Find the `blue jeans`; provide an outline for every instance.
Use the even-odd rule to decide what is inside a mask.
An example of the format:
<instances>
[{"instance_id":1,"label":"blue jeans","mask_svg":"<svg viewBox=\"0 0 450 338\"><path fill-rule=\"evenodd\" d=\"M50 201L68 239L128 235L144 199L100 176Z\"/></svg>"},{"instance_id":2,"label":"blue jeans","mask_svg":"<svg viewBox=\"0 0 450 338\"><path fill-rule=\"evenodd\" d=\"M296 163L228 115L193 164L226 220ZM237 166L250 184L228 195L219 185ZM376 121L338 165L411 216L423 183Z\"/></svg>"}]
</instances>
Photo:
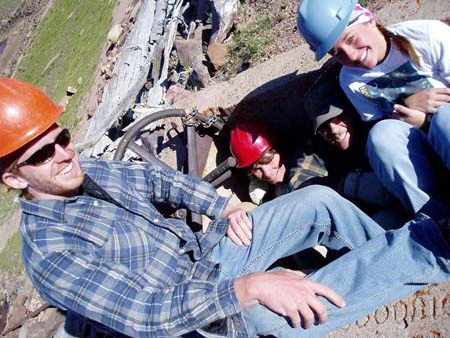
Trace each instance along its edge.
<instances>
[{"instance_id":1,"label":"blue jeans","mask_svg":"<svg viewBox=\"0 0 450 338\"><path fill-rule=\"evenodd\" d=\"M442 200L442 195L446 193L443 189L448 178L448 173L437 154L445 161L448 168L450 168L450 106L445 106L433 118L429 134L429 141L426 133L405 122L391 119L378 122L370 131L367 143L367 156L376 175L389 192L398 198L410 213L414 215L422 212L437 220L447 217L450 213L450 209Z\"/></svg>"},{"instance_id":2,"label":"blue jeans","mask_svg":"<svg viewBox=\"0 0 450 338\"><path fill-rule=\"evenodd\" d=\"M346 248L354 249L313 274L309 278L329 286L339 293L346 300L347 306L340 309L323 299L329 310L329 318L327 323L315 326L308 330L292 328L286 319L272 312L260 304L244 310L244 315L249 336L270 335L281 337L315 337L354 321L369 313L381 305L409 294L421 288L428 283L441 281L449 278L449 255L450 249L431 219L419 223L413 222L398 230L385 232L371 219L352 204L330 189L322 186L311 186L283 196L264 204L249 213L253 222L253 235L252 244L247 247L239 247L226 237L212 250L211 259L221 263L223 268L221 278L233 278L254 272L267 270L278 258L321 244L334 249Z\"/></svg>"},{"instance_id":3,"label":"blue jeans","mask_svg":"<svg viewBox=\"0 0 450 338\"><path fill-rule=\"evenodd\" d=\"M450 104L447 104L439 109L432 119L428 137L430 143L434 150L439 156L442 160L447 169L450 170Z\"/></svg>"}]
</instances>

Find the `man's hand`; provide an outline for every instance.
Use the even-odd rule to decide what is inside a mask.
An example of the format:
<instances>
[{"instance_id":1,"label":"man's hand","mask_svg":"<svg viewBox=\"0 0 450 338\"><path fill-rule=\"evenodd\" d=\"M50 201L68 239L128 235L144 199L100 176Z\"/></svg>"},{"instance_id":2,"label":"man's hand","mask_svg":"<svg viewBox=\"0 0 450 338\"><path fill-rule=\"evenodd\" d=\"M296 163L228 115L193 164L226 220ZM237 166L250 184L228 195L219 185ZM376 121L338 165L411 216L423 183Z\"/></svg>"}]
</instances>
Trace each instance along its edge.
<instances>
[{"instance_id":1,"label":"man's hand","mask_svg":"<svg viewBox=\"0 0 450 338\"><path fill-rule=\"evenodd\" d=\"M426 115L424 112L417 110L412 109L398 104L395 104L393 113L391 115L392 118L397 119L410 124L418 128L422 128L425 126L426 122Z\"/></svg>"},{"instance_id":2,"label":"man's hand","mask_svg":"<svg viewBox=\"0 0 450 338\"><path fill-rule=\"evenodd\" d=\"M305 277L303 273L291 270L280 270L282 271L263 272L246 275L237 279L236 284L237 297L244 308L251 306L257 303L265 306L270 310L281 315L289 318L293 327L298 327L302 326L306 329L312 327L316 319L321 323L327 322L327 309L325 305L317 299L317 296L323 296L340 308L345 306L345 301L333 290L321 284L312 281Z\"/></svg>"},{"instance_id":3,"label":"man's hand","mask_svg":"<svg viewBox=\"0 0 450 338\"><path fill-rule=\"evenodd\" d=\"M440 107L449 103L450 101L450 88L433 88L419 91L405 99L404 100L406 106L414 110L417 110L426 113L435 113L438 109Z\"/></svg>"},{"instance_id":4,"label":"man's hand","mask_svg":"<svg viewBox=\"0 0 450 338\"><path fill-rule=\"evenodd\" d=\"M226 210L223 216L230 220L230 225L227 231L227 235L235 244L239 246L246 245L246 246L250 245L252 238L252 222L245 210L239 208L235 208L237 209Z\"/></svg>"}]
</instances>

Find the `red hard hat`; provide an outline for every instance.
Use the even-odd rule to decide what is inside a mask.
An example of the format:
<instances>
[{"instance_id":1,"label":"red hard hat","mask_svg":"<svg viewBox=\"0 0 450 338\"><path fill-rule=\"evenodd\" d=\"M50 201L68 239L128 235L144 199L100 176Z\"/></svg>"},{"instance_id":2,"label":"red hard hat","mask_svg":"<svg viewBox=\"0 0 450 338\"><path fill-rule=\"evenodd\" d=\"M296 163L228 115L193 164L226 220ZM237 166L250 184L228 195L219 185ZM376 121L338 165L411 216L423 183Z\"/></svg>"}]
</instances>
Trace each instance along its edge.
<instances>
[{"instance_id":1,"label":"red hard hat","mask_svg":"<svg viewBox=\"0 0 450 338\"><path fill-rule=\"evenodd\" d=\"M2 133L2 141L0 145L0 158L17 150L46 131L53 123L55 123L62 113L64 108L55 104L45 93L33 85L25 82L10 78L0 78L0 129Z\"/></svg>"},{"instance_id":2,"label":"red hard hat","mask_svg":"<svg viewBox=\"0 0 450 338\"><path fill-rule=\"evenodd\" d=\"M274 136L268 131L267 127L257 122L242 122L234 127L231 132L231 152L237 161L236 168L243 168L251 165L260 159L265 153L273 148L274 140Z\"/></svg>"}]
</instances>

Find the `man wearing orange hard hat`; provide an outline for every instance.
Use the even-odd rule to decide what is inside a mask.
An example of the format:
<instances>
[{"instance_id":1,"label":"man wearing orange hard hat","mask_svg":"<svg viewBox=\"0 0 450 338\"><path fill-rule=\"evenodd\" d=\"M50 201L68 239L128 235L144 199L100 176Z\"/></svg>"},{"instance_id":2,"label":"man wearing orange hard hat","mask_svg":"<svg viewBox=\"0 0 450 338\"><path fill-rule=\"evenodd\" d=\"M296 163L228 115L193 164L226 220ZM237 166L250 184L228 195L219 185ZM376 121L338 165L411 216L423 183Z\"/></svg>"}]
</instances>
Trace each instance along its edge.
<instances>
[{"instance_id":1,"label":"man wearing orange hard hat","mask_svg":"<svg viewBox=\"0 0 450 338\"><path fill-rule=\"evenodd\" d=\"M42 297L55 306L67 312L66 325L59 337L87 336L92 337L167 337L182 336L195 330L216 336L243 337L271 334L286 337L317 336L357 319L382 304L420 288L416 283L403 285L429 270L433 271L426 282L440 281L446 275L441 263L432 259L436 253L409 241L410 226L386 235L379 226L353 205L327 188L312 186L283 196L245 214L229 205L229 199L218 195L214 188L201 180L149 163L108 162L95 159L80 159L67 131L55 123L63 111L41 91L32 85L13 79L0 79L0 118L3 134L0 157L2 182L11 188L21 190L23 254L26 271ZM334 249L349 248L353 250L307 277L300 272L289 270L267 270L277 259L320 243ZM206 234L192 229L183 221L164 216L159 207L165 203L186 208L212 218ZM415 222L415 236L422 240L440 241L433 249L448 253L448 245L435 234L440 231L427 220ZM250 233L251 241L248 245L238 245L225 235L232 227L240 237L244 231ZM413 244L420 250L411 258L405 247ZM413 265L416 269L401 270L404 264Z\"/></svg>"},{"instance_id":2,"label":"man wearing orange hard hat","mask_svg":"<svg viewBox=\"0 0 450 338\"><path fill-rule=\"evenodd\" d=\"M2 131L2 141L0 148L2 179L5 184L14 189L21 190L31 199L61 198L68 197L78 194L83 179L83 175L78 160L78 155L71 140L69 131L59 126L55 123L63 112L63 107L57 105L41 91L30 84L11 79L2 79L0 89L0 108L1 112L0 127ZM44 165L53 160L56 164L52 168ZM47 140L53 140L49 144Z\"/></svg>"}]
</instances>

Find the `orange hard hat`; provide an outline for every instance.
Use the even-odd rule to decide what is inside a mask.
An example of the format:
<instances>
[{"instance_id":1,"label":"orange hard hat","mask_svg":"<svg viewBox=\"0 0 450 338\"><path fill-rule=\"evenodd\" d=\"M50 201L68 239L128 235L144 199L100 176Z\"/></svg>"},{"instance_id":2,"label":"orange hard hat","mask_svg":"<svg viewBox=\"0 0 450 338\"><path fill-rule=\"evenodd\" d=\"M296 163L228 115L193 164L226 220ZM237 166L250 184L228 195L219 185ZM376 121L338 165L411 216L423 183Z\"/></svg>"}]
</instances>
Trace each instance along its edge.
<instances>
[{"instance_id":1,"label":"orange hard hat","mask_svg":"<svg viewBox=\"0 0 450 338\"><path fill-rule=\"evenodd\" d=\"M0 128L2 135L2 140L0 144L0 158L17 150L46 131L52 124L56 122L64 110L64 108L55 104L43 91L31 84L11 78L0 78Z\"/></svg>"},{"instance_id":2,"label":"orange hard hat","mask_svg":"<svg viewBox=\"0 0 450 338\"><path fill-rule=\"evenodd\" d=\"M237 162L236 167L239 168L243 168L251 165L257 161L267 152L272 149L275 139L274 135L268 131L266 126L258 122L246 122L248 121L237 124L231 131L231 146L230 144L231 151Z\"/></svg>"}]
</instances>

